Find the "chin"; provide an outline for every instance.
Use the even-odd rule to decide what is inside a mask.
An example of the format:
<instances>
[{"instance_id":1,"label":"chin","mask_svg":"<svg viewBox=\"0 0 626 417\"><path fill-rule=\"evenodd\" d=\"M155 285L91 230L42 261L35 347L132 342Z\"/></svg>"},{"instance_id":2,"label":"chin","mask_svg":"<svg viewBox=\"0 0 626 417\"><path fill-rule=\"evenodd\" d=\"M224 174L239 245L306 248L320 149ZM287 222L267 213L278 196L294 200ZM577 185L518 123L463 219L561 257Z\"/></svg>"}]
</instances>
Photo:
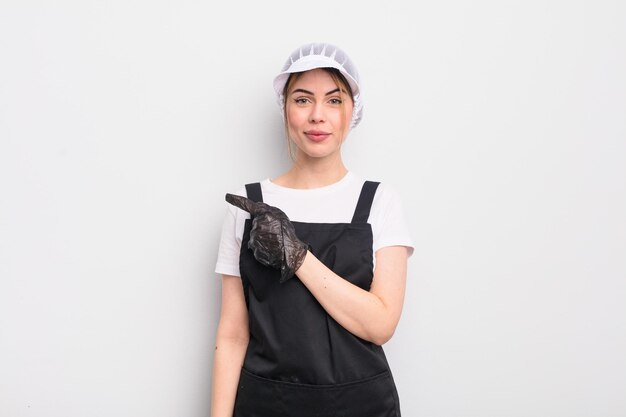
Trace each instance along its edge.
<instances>
[{"instance_id":1,"label":"chin","mask_svg":"<svg viewBox=\"0 0 626 417\"><path fill-rule=\"evenodd\" d=\"M299 147L300 151L305 157L312 158L325 158L339 153L340 149L336 148L330 149L326 147L318 147L317 148L313 147Z\"/></svg>"}]
</instances>

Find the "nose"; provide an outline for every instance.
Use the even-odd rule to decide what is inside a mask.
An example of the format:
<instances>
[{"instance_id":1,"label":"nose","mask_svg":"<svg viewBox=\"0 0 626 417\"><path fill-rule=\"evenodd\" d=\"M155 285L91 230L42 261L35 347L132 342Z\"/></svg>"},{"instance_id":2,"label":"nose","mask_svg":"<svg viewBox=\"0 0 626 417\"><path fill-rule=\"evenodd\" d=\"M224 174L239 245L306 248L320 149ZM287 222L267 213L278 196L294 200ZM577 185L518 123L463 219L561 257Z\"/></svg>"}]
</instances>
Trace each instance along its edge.
<instances>
[{"instance_id":1,"label":"nose","mask_svg":"<svg viewBox=\"0 0 626 417\"><path fill-rule=\"evenodd\" d=\"M320 123L325 121L325 119L323 107L323 103L318 102L311 106L311 112L309 116L309 121L312 123Z\"/></svg>"}]
</instances>

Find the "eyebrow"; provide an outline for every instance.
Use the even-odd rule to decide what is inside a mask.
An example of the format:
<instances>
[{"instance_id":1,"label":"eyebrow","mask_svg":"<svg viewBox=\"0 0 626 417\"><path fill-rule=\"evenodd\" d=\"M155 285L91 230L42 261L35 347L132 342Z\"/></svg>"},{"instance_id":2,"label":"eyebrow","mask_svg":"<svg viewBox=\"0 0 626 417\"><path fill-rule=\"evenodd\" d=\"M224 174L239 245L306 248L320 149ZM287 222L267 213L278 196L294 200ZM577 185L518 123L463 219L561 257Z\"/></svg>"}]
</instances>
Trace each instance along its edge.
<instances>
[{"instance_id":1,"label":"eyebrow","mask_svg":"<svg viewBox=\"0 0 626 417\"><path fill-rule=\"evenodd\" d=\"M301 93L302 93L310 95L314 95L314 93L310 91L303 89L296 89L290 94ZM325 95L327 96L341 91L343 92L344 91L339 89L341 88L337 88L333 90L326 93Z\"/></svg>"}]
</instances>

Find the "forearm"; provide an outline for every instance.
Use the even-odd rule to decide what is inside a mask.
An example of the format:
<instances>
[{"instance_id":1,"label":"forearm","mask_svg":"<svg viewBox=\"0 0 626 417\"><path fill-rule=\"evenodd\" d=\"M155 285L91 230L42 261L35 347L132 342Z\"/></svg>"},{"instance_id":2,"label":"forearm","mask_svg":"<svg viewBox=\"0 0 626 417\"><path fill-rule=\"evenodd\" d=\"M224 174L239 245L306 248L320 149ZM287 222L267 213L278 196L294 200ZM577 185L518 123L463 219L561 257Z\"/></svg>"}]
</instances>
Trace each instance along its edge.
<instances>
[{"instance_id":1,"label":"forearm","mask_svg":"<svg viewBox=\"0 0 626 417\"><path fill-rule=\"evenodd\" d=\"M304 262L296 273L298 277L318 301L331 317L350 332L359 337L379 345L384 344L393 334L399 318L398 306L387 306L382 298L353 284L336 274L315 257L312 253L308 252Z\"/></svg>"},{"instance_id":2,"label":"forearm","mask_svg":"<svg viewBox=\"0 0 626 417\"><path fill-rule=\"evenodd\" d=\"M232 417L239 378L248 342L248 340L234 339L223 337L220 338L218 334L214 359L211 400L211 417Z\"/></svg>"}]
</instances>

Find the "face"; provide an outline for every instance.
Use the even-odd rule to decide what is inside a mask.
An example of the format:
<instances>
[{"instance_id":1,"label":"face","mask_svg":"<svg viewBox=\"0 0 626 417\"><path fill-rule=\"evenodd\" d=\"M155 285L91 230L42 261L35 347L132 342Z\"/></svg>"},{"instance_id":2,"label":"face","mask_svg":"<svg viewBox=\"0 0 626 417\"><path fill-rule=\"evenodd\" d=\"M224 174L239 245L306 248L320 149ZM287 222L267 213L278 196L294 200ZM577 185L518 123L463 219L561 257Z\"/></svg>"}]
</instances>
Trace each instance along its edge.
<instances>
[{"instance_id":1,"label":"face","mask_svg":"<svg viewBox=\"0 0 626 417\"><path fill-rule=\"evenodd\" d=\"M328 73L320 68L304 72L295 82L285 98L288 129L289 135L297 147L297 158L327 158L339 155L341 144L348 133L351 120L353 105L352 100L348 92L338 87Z\"/></svg>"}]
</instances>

